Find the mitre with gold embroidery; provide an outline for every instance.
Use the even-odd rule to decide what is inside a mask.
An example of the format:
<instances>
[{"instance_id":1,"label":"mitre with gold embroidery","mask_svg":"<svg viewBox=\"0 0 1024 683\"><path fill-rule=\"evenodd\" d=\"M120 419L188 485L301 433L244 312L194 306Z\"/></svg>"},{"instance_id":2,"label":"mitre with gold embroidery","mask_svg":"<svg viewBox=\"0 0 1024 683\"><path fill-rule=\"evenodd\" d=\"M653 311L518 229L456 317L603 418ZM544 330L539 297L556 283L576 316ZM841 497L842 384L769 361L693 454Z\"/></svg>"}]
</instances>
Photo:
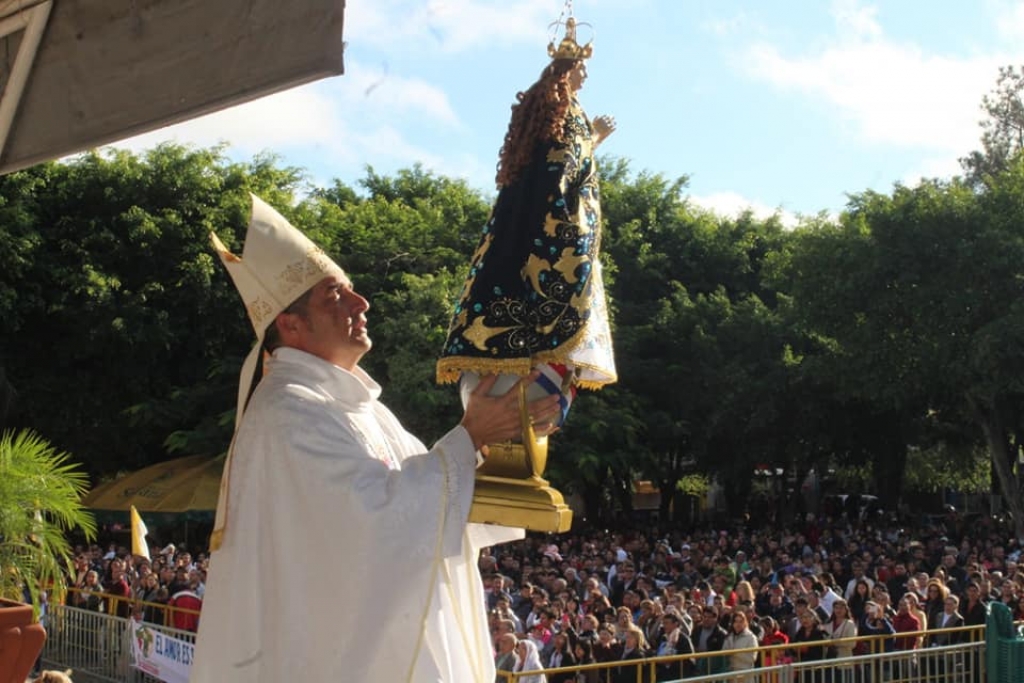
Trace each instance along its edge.
<instances>
[{"instance_id":1,"label":"mitre with gold embroidery","mask_svg":"<svg viewBox=\"0 0 1024 683\"><path fill-rule=\"evenodd\" d=\"M215 234L211 233L212 243L238 290L256 334L257 342L244 363L239 389L239 400L236 420L240 420L251 389L253 377L266 330L278 314L326 276L343 274L343 270L306 236L292 225L272 207L255 195L251 195L252 212L241 256L234 255Z\"/></svg>"}]
</instances>

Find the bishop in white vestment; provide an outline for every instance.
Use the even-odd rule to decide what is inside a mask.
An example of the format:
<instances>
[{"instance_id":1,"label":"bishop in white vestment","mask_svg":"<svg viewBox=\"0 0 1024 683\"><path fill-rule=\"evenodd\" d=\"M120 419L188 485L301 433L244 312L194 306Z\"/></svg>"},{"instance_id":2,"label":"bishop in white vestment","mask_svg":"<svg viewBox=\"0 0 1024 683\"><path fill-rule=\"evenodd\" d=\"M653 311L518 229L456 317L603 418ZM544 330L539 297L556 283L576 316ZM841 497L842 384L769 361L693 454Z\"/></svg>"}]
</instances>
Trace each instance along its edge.
<instances>
[{"instance_id":1,"label":"bishop in white vestment","mask_svg":"<svg viewBox=\"0 0 1024 683\"><path fill-rule=\"evenodd\" d=\"M240 420L225 468L191 683L280 683L298 681L458 683L495 679L482 586L475 561L480 547L522 536L519 530L467 525L479 446L517 434L520 418L516 398L489 398L483 385L461 422L430 450L406 431L378 399L381 389L357 364L370 345L365 316L368 305L341 270L267 205L256 198L243 256L234 256L216 239L215 244L243 297L257 333L258 345L244 367L239 406ZM273 354L250 400L249 381L265 333ZM536 419L550 419L559 411L555 399L530 404Z\"/></svg>"}]
</instances>

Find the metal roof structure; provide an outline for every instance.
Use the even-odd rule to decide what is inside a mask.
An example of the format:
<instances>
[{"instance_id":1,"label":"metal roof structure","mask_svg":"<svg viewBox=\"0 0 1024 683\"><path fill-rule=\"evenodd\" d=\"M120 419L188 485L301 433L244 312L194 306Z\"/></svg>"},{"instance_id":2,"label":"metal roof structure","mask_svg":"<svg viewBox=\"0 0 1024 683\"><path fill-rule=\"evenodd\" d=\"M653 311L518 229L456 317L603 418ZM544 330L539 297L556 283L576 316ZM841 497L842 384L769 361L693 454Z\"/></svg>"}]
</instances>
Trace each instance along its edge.
<instances>
[{"instance_id":1,"label":"metal roof structure","mask_svg":"<svg viewBox=\"0 0 1024 683\"><path fill-rule=\"evenodd\" d=\"M0 0L0 173L9 172L209 113L313 80L343 73L342 29L345 0L157 0Z\"/></svg>"}]
</instances>

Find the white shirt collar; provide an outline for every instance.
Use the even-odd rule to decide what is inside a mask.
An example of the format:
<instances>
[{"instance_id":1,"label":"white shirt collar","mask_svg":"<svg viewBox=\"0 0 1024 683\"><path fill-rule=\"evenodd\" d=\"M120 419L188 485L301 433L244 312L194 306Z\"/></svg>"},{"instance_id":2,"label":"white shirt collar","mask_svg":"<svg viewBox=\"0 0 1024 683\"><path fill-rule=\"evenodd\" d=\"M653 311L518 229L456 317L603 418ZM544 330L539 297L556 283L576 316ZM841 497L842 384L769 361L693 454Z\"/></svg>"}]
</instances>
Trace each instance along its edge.
<instances>
[{"instance_id":1,"label":"white shirt collar","mask_svg":"<svg viewBox=\"0 0 1024 683\"><path fill-rule=\"evenodd\" d=\"M382 388L358 365L353 371L349 371L319 357L300 350L288 347L280 347L273 354L267 366L267 376L272 376L276 368L287 369L289 378L296 371L305 375L317 385L319 389L336 401L347 404L352 408L367 407L379 398Z\"/></svg>"}]
</instances>

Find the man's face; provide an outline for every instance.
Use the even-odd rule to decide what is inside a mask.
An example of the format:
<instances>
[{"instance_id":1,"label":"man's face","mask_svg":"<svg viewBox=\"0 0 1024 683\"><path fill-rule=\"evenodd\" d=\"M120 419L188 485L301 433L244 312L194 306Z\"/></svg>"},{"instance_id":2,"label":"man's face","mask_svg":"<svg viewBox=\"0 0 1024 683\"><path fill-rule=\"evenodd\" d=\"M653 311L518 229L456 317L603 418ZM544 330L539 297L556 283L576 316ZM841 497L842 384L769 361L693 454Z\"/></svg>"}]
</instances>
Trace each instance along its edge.
<instances>
[{"instance_id":1,"label":"man's face","mask_svg":"<svg viewBox=\"0 0 1024 683\"><path fill-rule=\"evenodd\" d=\"M312 288L305 312L279 314L276 322L283 344L310 353L345 369L353 370L366 352L370 350L372 343L367 333L365 313L369 307L367 300L353 290L352 283L343 275L325 277Z\"/></svg>"}]
</instances>

